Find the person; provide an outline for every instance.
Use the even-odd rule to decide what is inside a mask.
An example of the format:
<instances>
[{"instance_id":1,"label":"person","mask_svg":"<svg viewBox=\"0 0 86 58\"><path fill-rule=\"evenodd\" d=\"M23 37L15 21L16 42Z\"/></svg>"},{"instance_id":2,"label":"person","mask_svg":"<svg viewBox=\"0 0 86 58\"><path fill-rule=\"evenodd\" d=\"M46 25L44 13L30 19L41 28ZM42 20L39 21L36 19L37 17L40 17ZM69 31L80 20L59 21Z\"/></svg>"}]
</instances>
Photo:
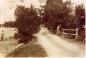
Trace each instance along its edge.
<instances>
[{"instance_id":1,"label":"person","mask_svg":"<svg viewBox=\"0 0 86 58\"><path fill-rule=\"evenodd\" d=\"M57 33L55 34L60 35L61 31L61 24L57 26Z\"/></svg>"},{"instance_id":2,"label":"person","mask_svg":"<svg viewBox=\"0 0 86 58\"><path fill-rule=\"evenodd\" d=\"M1 41L3 41L4 37L4 31L2 31L1 37Z\"/></svg>"},{"instance_id":3,"label":"person","mask_svg":"<svg viewBox=\"0 0 86 58\"><path fill-rule=\"evenodd\" d=\"M16 39L17 41L18 37L18 33L14 33L14 39Z\"/></svg>"}]
</instances>

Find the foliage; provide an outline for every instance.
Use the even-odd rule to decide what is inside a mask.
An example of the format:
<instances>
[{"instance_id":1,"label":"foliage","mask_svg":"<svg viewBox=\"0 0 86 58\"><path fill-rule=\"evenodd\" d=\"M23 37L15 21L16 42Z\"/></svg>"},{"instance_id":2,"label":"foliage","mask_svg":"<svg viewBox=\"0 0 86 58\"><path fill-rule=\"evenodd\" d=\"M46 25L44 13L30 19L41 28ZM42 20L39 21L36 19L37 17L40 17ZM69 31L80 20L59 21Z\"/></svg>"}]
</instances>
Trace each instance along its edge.
<instances>
[{"instance_id":1,"label":"foliage","mask_svg":"<svg viewBox=\"0 0 86 58\"><path fill-rule=\"evenodd\" d=\"M79 33L78 31L79 35L79 40L86 42L85 41L85 9L84 4L80 4L82 5L77 5L75 10L75 14L77 18L76 24L78 21L77 27L79 27Z\"/></svg>"},{"instance_id":2,"label":"foliage","mask_svg":"<svg viewBox=\"0 0 86 58\"><path fill-rule=\"evenodd\" d=\"M71 10L70 6L71 2L70 4L71 1L66 1L64 4L62 0L48 0L45 7L43 19L43 24L45 24L48 28L49 29L56 32L56 29L59 24L61 24L63 27L68 25L69 23L70 25L70 14L72 10Z\"/></svg>"},{"instance_id":3,"label":"foliage","mask_svg":"<svg viewBox=\"0 0 86 58\"><path fill-rule=\"evenodd\" d=\"M8 21L10 22L5 22L4 25L6 27L15 27L15 22L13 21Z\"/></svg>"},{"instance_id":4,"label":"foliage","mask_svg":"<svg viewBox=\"0 0 86 58\"><path fill-rule=\"evenodd\" d=\"M75 10L75 14L79 23L78 26L86 25L85 24L85 9L83 4L81 5L77 5Z\"/></svg>"},{"instance_id":5,"label":"foliage","mask_svg":"<svg viewBox=\"0 0 86 58\"><path fill-rule=\"evenodd\" d=\"M20 43L22 43L20 42L26 43L34 37L32 36L33 34L38 32L40 28L39 29L40 21L39 16L38 16L36 11L32 5L31 6L30 8L26 8L23 6L19 6L17 7L15 12L16 20L16 27L17 27L19 32L18 32L20 36L20 41L19 39Z\"/></svg>"}]
</instances>

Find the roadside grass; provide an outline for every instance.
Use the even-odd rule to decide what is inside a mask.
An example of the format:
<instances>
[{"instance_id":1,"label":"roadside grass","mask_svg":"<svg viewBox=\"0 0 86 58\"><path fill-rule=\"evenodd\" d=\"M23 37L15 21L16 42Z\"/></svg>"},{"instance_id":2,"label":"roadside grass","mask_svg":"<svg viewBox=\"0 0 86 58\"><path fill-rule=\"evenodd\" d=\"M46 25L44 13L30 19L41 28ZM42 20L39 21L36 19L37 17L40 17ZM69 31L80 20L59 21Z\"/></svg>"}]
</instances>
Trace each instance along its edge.
<instances>
[{"instance_id":1,"label":"roadside grass","mask_svg":"<svg viewBox=\"0 0 86 58\"><path fill-rule=\"evenodd\" d=\"M15 41L17 40L10 39L12 40L6 40L0 41L0 54L1 52L3 56L9 53L7 52L10 52L11 50L12 49L18 45L19 44Z\"/></svg>"},{"instance_id":2,"label":"roadside grass","mask_svg":"<svg viewBox=\"0 0 86 58\"><path fill-rule=\"evenodd\" d=\"M37 38L33 38L32 41L28 42L30 43L24 44L20 47L12 51L5 56L7 57L46 57L47 55L43 48L41 48L43 47L35 42L37 42Z\"/></svg>"}]
</instances>

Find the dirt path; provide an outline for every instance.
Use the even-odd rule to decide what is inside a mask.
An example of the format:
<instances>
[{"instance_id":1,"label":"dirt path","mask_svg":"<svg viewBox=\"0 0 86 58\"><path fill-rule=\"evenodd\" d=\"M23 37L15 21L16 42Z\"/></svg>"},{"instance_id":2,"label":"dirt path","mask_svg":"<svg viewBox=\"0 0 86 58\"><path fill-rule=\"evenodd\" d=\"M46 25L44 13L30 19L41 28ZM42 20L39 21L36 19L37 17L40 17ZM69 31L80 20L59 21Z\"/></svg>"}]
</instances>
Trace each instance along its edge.
<instances>
[{"instance_id":1,"label":"dirt path","mask_svg":"<svg viewBox=\"0 0 86 58\"><path fill-rule=\"evenodd\" d=\"M55 35L48 33L50 32L43 31L43 28L41 33L41 31L36 35L38 39L38 43L43 46L49 57L80 57L84 56L84 45L81 43L75 42L71 42L61 38Z\"/></svg>"}]
</instances>

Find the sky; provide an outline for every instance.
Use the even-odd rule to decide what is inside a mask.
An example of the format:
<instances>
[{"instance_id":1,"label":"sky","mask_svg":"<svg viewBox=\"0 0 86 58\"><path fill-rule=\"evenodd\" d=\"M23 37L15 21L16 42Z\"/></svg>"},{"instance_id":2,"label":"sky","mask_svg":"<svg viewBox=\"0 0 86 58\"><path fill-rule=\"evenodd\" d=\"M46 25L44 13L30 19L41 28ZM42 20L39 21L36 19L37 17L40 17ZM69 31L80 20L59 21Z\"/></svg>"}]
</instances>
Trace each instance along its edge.
<instances>
[{"instance_id":1,"label":"sky","mask_svg":"<svg viewBox=\"0 0 86 58\"><path fill-rule=\"evenodd\" d=\"M15 5L25 5L26 7L30 7L31 4L33 4L35 8L39 8L40 7L40 3L41 5L46 3L47 0L0 0L0 24L4 23L6 21L15 21L15 19L14 12L17 6ZM75 4L73 5L77 5L83 3L81 2L85 3L86 1L84 0L71 0L73 4L74 2ZM66 0L64 0L64 1L65 1Z\"/></svg>"}]
</instances>

